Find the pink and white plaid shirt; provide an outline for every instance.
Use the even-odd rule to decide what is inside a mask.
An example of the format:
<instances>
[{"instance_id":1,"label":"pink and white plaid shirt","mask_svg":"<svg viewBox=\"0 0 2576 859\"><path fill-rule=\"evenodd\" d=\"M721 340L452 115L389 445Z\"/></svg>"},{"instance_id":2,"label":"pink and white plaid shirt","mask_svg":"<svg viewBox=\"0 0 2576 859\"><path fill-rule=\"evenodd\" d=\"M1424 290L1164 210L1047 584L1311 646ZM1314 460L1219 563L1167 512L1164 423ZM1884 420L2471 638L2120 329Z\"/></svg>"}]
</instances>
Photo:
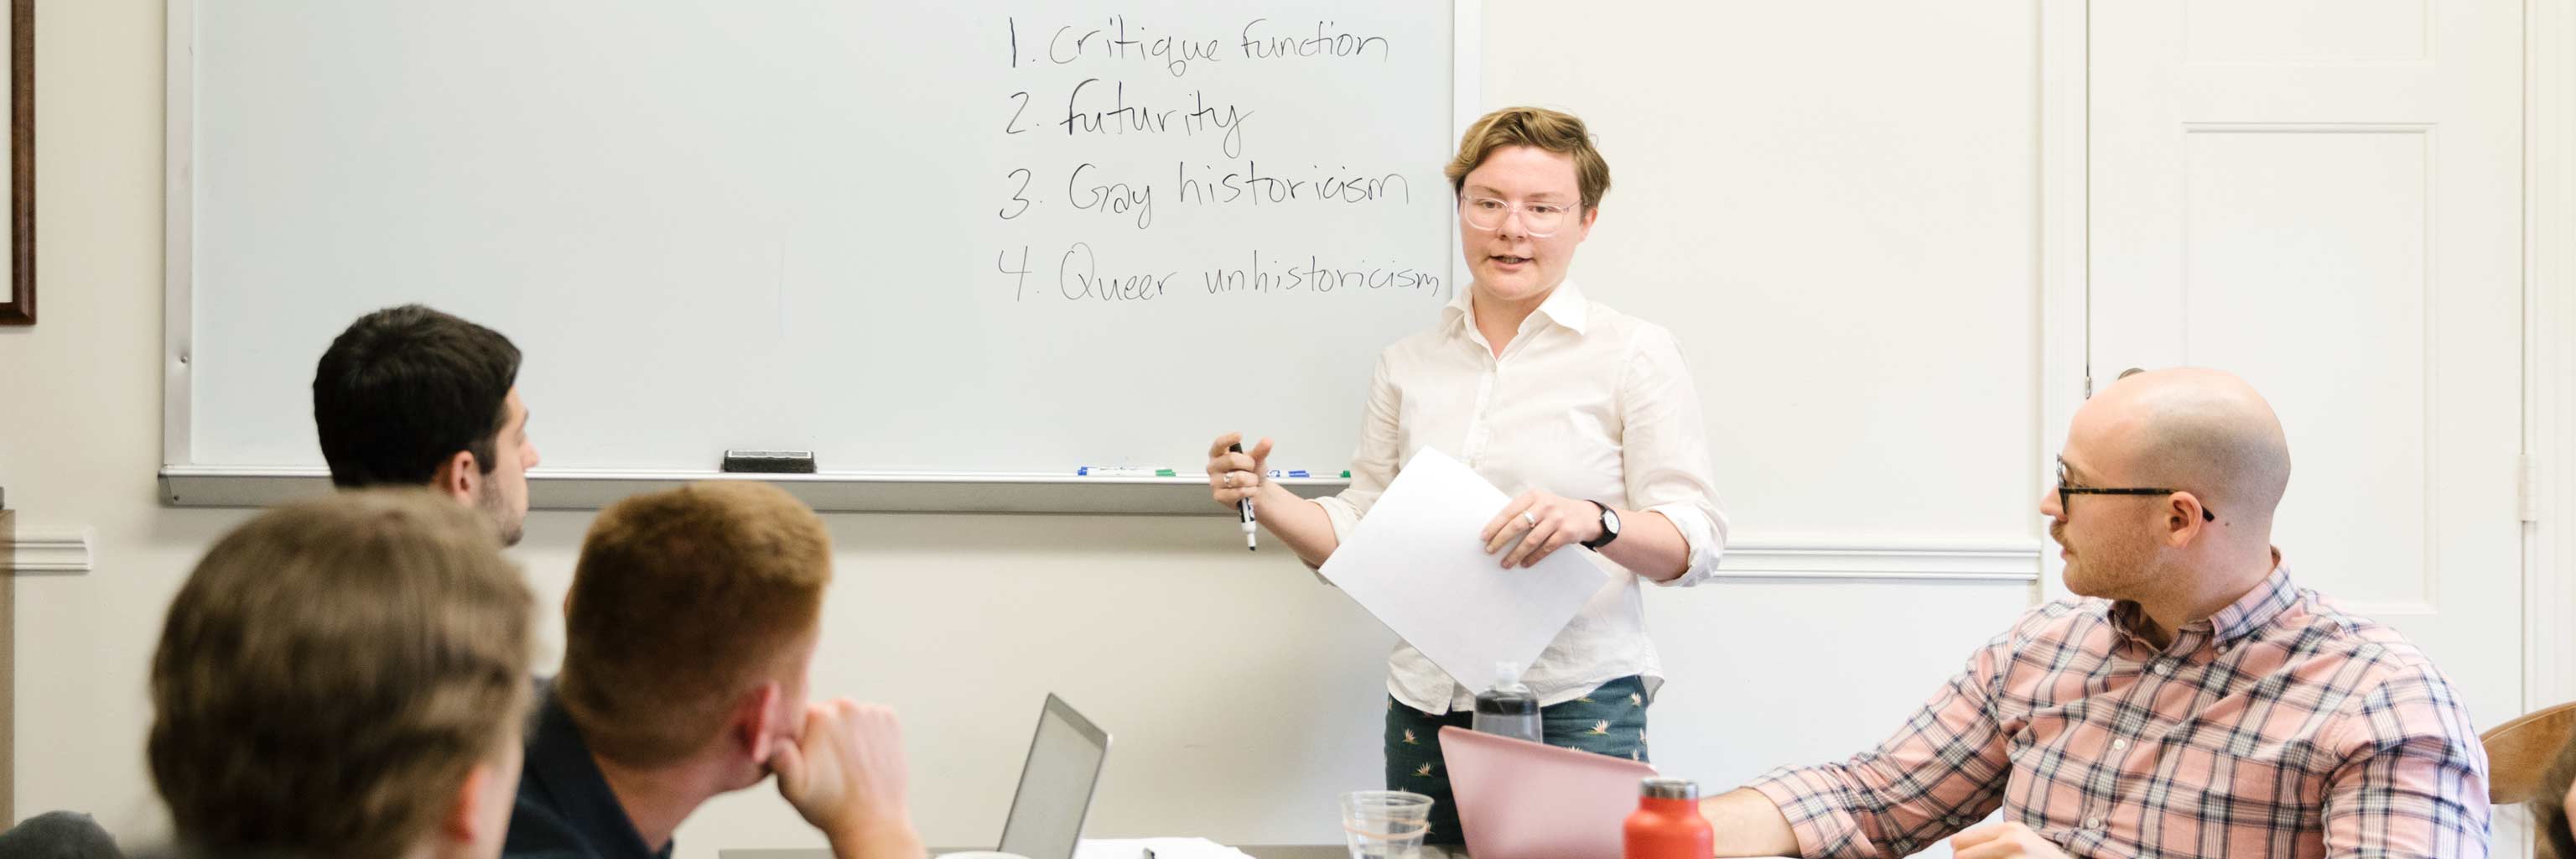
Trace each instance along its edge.
<instances>
[{"instance_id":1,"label":"pink and white plaid shirt","mask_svg":"<svg viewBox=\"0 0 2576 859\"><path fill-rule=\"evenodd\" d=\"M1889 741L1842 764L1777 770L1752 786L1783 810L1808 857L1903 856L1978 822L1998 808L2076 857L2486 857L2489 838L2485 755L2461 698L2424 655L2392 630L2343 611L2276 568L2265 582L2209 619L2184 626L2161 652L2137 635L2138 605L2094 599L2061 601L2038 607L1988 644Z\"/></svg>"}]
</instances>

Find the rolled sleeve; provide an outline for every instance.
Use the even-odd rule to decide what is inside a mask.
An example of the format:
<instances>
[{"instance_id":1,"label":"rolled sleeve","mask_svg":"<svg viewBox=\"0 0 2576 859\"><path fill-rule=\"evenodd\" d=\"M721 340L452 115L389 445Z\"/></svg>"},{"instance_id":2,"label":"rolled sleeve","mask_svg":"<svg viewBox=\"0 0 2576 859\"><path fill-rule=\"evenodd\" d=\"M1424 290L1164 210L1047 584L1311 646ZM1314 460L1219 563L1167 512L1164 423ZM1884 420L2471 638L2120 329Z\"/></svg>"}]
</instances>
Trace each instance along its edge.
<instances>
[{"instance_id":1,"label":"rolled sleeve","mask_svg":"<svg viewBox=\"0 0 2576 859\"><path fill-rule=\"evenodd\" d=\"M1748 786L1772 801L1795 832L1803 857L1866 857L1911 855L1969 826L2001 806L2000 792L2010 769L2005 750L2009 739L1990 714L1991 692L2010 645L2008 632L1972 655L1966 668L1931 698L1907 724L1885 743L1844 763L1776 770Z\"/></svg>"},{"instance_id":2,"label":"rolled sleeve","mask_svg":"<svg viewBox=\"0 0 2576 859\"><path fill-rule=\"evenodd\" d=\"M2486 784L2487 760L2462 702L2446 681L2428 671L2391 681L2362 698L2357 710L2344 714L2340 725L2348 752L2330 776L2323 810L2327 857L2371 857L2479 859L2488 855L2490 814Z\"/></svg>"},{"instance_id":3,"label":"rolled sleeve","mask_svg":"<svg viewBox=\"0 0 2576 859\"><path fill-rule=\"evenodd\" d=\"M1748 786L1772 802L1790 822L1801 856L1813 857L1849 854L1867 856L1869 843L1849 809L1855 805L1851 786L1835 767L1778 768ZM1825 845L1846 845L1864 852L1825 853Z\"/></svg>"},{"instance_id":4,"label":"rolled sleeve","mask_svg":"<svg viewBox=\"0 0 2576 859\"><path fill-rule=\"evenodd\" d=\"M1659 513L1672 522L1684 539L1688 548L1688 565L1684 574L1672 580L1655 583L1667 587L1685 587L1699 584L1713 577L1726 539L1726 522L1722 514L1708 504L1689 502L1678 502L1648 507L1645 512Z\"/></svg>"},{"instance_id":5,"label":"rolled sleeve","mask_svg":"<svg viewBox=\"0 0 2576 859\"><path fill-rule=\"evenodd\" d=\"M1327 514L1337 543L1347 540L1365 511L1364 506L1342 496L1352 494L1347 488L1344 493L1313 499ZM1355 470L1353 480L1357 481Z\"/></svg>"},{"instance_id":6,"label":"rolled sleeve","mask_svg":"<svg viewBox=\"0 0 2576 859\"><path fill-rule=\"evenodd\" d=\"M1713 469L1704 419L1696 388L1677 343L1668 330L1650 325L1640 327L1639 339L1622 374L1619 393L1623 430L1621 450L1629 507L1662 515L1676 527L1686 543L1686 568L1683 574L1660 585L1690 587L1713 577L1729 530L1711 477Z\"/></svg>"}]
</instances>

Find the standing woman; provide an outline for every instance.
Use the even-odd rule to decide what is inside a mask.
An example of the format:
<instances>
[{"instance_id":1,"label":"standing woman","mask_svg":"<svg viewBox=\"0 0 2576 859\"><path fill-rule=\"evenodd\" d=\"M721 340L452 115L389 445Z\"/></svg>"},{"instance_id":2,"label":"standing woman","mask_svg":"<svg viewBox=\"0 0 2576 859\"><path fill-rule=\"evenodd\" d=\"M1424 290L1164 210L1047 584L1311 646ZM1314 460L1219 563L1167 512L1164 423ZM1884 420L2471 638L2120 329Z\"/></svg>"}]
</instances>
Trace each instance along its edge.
<instances>
[{"instance_id":1,"label":"standing woman","mask_svg":"<svg viewBox=\"0 0 2576 859\"><path fill-rule=\"evenodd\" d=\"M1473 282L1445 307L1437 325L1386 348L1377 364L1348 490L1311 502L1263 479L1273 442L1264 438L1244 453L1230 453L1240 433L1215 439L1208 468L1215 501L1229 509L1250 497L1263 525L1311 567L1324 564L1414 452L1428 446L1455 457L1516 498L1493 516L1480 535L1503 569L1524 568L1571 544L1593 548L1622 568L1551 643L1521 678L1540 698L1547 743L1641 761L1647 759L1646 707L1662 683L1659 660L1644 627L1638 578L1666 585L1694 585L1712 574L1727 531L1710 478L1710 457L1695 387L1671 332L1589 300L1566 277L1575 252L1596 221L1610 174L1580 120L1565 113L1521 106L1488 113L1469 130L1445 171L1457 195L1462 251ZM1433 842L1454 844L1461 838L1437 728L1470 723L1474 698L1492 678L1452 678L1410 645L1399 645L1391 657L1384 739L1388 786L1434 797Z\"/></svg>"}]
</instances>

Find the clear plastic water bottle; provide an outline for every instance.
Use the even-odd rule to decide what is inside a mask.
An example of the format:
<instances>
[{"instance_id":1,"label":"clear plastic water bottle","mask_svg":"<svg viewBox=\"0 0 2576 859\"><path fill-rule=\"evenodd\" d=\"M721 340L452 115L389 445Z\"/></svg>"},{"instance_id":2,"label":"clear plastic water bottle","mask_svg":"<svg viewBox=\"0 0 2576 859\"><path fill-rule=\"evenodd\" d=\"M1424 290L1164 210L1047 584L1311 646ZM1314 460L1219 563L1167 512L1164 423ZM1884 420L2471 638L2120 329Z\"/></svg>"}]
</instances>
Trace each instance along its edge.
<instances>
[{"instance_id":1,"label":"clear plastic water bottle","mask_svg":"<svg viewBox=\"0 0 2576 859\"><path fill-rule=\"evenodd\" d=\"M1540 702L1528 687L1520 683L1521 666L1511 663L1497 663L1493 686L1476 697L1472 726L1475 731L1543 743Z\"/></svg>"}]
</instances>

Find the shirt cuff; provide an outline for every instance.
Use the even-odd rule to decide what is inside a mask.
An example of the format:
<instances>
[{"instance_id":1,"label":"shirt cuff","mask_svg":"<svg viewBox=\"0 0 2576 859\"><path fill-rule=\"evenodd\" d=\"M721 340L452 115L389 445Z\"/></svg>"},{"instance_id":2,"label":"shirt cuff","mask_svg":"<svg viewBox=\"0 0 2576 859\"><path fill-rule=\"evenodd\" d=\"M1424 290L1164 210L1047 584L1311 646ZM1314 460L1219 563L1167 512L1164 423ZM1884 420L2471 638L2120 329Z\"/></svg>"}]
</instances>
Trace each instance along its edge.
<instances>
[{"instance_id":1,"label":"shirt cuff","mask_svg":"<svg viewBox=\"0 0 2576 859\"><path fill-rule=\"evenodd\" d=\"M1798 843L1799 855L1809 857L1843 855L1826 851L1827 845L1837 845L1847 851L1850 847L1867 843L1858 830L1857 821L1841 803L1842 785L1836 776L1819 768L1784 768L1773 771L1748 786L1771 801L1789 823Z\"/></svg>"},{"instance_id":2,"label":"shirt cuff","mask_svg":"<svg viewBox=\"0 0 2576 859\"><path fill-rule=\"evenodd\" d=\"M1676 527L1685 542L1687 569L1676 579L1656 583L1668 587L1686 587L1703 583L1714 576L1724 542L1721 528L1705 509L1693 503L1680 502L1651 507L1644 511L1661 514Z\"/></svg>"}]
</instances>

